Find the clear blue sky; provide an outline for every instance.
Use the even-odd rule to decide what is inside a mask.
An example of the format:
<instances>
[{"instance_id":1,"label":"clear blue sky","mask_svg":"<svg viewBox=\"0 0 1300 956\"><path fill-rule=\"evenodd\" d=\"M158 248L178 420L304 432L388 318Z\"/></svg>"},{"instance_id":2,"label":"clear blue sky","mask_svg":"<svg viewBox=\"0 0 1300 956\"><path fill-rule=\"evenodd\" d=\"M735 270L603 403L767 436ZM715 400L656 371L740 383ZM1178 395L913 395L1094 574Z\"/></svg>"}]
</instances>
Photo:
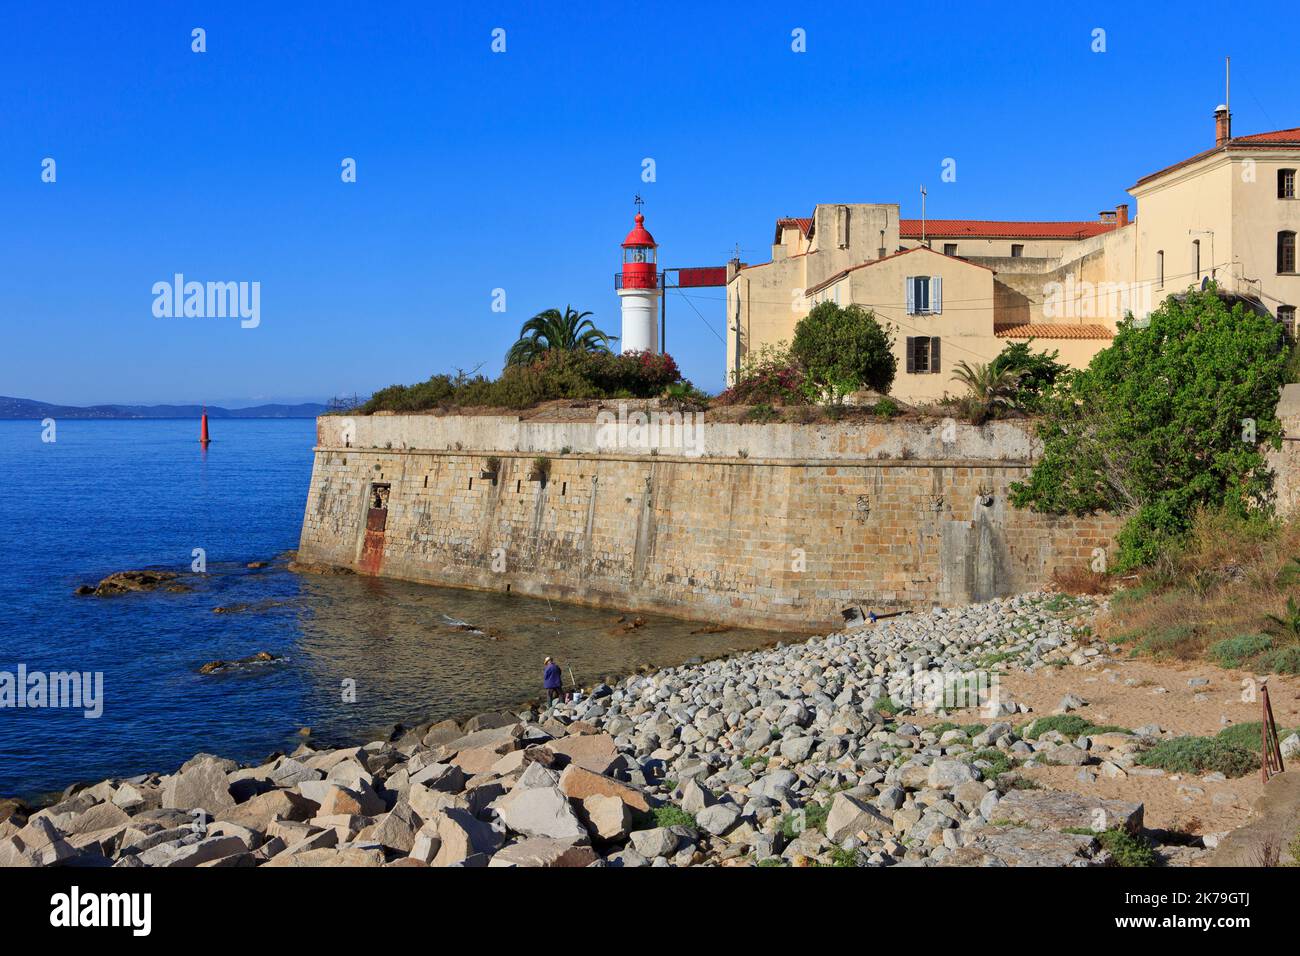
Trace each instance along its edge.
<instances>
[{"instance_id":1,"label":"clear blue sky","mask_svg":"<svg viewBox=\"0 0 1300 956\"><path fill-rule=\"evenodd\" d=\"M573 303L617 335L620 315L611 281L639 191L665 266L722 264L736 242L749 262L766 261L775 217L809 214L816 201L899 201L905 217L919 215L918 185L928 184L930 217L1076 219L1114 206L1137 177L1212 145L1212 108L1223 99L1223 55L1232 55L1235 133L1300 125L1294 75L1294 39L1265 4L861 4L636 4L230 3L6 4L0 31L0 393L66 403L318 399L479 365L494 375L521 322L538 310ZM231 319L155 319L151 286L179 272L192 279L261 282L261 326L247 330ZM713 390L722 383L724 330L723 289L693 291L702 319L676 294L669 299L669 349L694 381ZM357 159L358 183L340 182L342 158ZM191 53L191 28L207 30L207 53ZM57 183L40 182L43 158L57 160ZM944 158L957 159L957 182L939 181ZM807 53L791 52L792 29L806 29ZM642 158L656 160L657 182L641 182ZM507 30L504 55L489 50L495 27ZM507 313L490 310L495 287L507 290ZM1106 53L1090 51L1096 27L1106 29Z\"/></svg>"}]
</instances>

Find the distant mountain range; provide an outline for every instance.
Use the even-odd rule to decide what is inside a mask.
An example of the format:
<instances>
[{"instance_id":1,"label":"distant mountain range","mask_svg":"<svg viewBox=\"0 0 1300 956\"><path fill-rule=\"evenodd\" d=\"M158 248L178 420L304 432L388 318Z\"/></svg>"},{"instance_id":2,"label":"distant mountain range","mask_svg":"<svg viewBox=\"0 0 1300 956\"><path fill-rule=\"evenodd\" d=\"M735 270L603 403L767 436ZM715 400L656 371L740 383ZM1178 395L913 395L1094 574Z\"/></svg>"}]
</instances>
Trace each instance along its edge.
<instances>
[{"instance_id":1,"label":"distant mountain range","mask_svg":"<svg viewBox=\"0 0 1300 956\"><path fill-rule=\"evenodd\" d=\"M267 404L235 409L214 406L192 405L108 405L80 406L60 405L25 399L0 396L0 419L116 419L161 418L198 419L205 408L212 419L255 418L314 418L325 413L327 406L319 403L283 404Z\"/></svg>"}]
</instances>

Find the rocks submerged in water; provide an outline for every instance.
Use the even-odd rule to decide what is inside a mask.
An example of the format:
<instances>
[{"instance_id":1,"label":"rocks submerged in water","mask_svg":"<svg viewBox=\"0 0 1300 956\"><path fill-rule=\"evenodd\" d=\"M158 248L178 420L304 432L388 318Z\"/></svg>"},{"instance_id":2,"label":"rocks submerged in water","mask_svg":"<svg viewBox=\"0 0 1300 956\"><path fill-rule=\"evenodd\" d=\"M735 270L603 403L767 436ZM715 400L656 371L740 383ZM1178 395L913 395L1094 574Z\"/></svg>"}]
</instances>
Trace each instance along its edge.
<instances>
[{"instance_id":1,"label":"rocks submerged in water","mask_svg":"<svg viewBox=\"0 0 1300 956\"><path fill-rule=\"evenodd\" d=\"M191 590L189 586L176 582L180 575L174 572L151 570L127 570L113 573L102 579L96 586L83 585L74 590L77 595L111 596L135 592L156 590L160 588L170 592L186 592Z\"/></svg>"},{"instance_id":2,"label":"rocks submerged in water","mask_svg":"<svg viewBox=\"0 0 1300 956\"><path fill-rule=\"evenodd\" d=\"M890 620L807 641L629 677L593 696L547 709L424 724L357 747L320 751L307 745L248 768L201 754L174 775L106 782L77 792L19 822L0 823L0 858L31 866L53 862L129 866L564 866L813 865L1107 865L1111 856L1094 835L1062 832L1099 826L1142 833L1142 805L1046 790L1016 788L1022 767L1069 747L1104 767L1131 768L1150 740L1116 732L1068 740L1055 730L1034 737L996 716L926 730L911 720L908 691L919 675L973 672L988 663L1031 670L1055 665L1079 650L1073 617L1091 607L1064 608L1035 595ZM199 807L215 817L202 837L195 832L188 812Z\"/></svg>"},{"instance_id":3,"label":"rocks submerged in water","mask_svg":"<svg viewBox=\"0 0 1300 956\"><path fill-rule=\"evenodd\" d=\"M355 570L345 566L324 563L310 562L300 562L295 559L288 562L286 566L288 570L297 573L305 573L321 575L350 575L355 574Z\"/></svg>"},{"instance_id":4,"label":"rocks submerged in water","mask_svg":"<svg viewBox=\"0 0 1300 956\"><path fill-rule=\"evenodd\" d=\"M248 666L275 662L284 660L284 658L264 651L236 660L217 660L209 662L199 668L198 673L204 675L226 672Z\"/></svg>"},{"instance_id":5,"label":"rocks submerged in water","mask_svg":"<svg viewBox=\"0 0 1300 956\"><path fill-rule=\"evenodd\" d=\"M261 613L285 605L290 602L276 599L264 599L256 602L238 602L234 604L214 607L211 613L218 614L229 614L250 612L255 613Z\"/></svg>"}]
</instances>

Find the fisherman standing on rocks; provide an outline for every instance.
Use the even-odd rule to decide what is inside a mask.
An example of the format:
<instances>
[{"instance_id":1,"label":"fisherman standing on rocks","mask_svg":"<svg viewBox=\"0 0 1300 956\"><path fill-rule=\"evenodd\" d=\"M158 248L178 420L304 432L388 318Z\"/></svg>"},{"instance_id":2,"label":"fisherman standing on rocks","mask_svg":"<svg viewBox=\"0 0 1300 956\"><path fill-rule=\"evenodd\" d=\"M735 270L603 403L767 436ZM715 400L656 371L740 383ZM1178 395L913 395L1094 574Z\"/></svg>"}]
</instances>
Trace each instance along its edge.
<instances>
[{"instance_id":1,"label":"fisherman standing on rocks","mask_svg":"<svg viewBox=\"0 0 1300 956\"><path fill-rule=\"evenodd\" d=\"M560 667L554 661L552 657L546 656L544 663L543 685L549 702L553 704L561 698L562 676Z\"/></svg>"}]
</instances>

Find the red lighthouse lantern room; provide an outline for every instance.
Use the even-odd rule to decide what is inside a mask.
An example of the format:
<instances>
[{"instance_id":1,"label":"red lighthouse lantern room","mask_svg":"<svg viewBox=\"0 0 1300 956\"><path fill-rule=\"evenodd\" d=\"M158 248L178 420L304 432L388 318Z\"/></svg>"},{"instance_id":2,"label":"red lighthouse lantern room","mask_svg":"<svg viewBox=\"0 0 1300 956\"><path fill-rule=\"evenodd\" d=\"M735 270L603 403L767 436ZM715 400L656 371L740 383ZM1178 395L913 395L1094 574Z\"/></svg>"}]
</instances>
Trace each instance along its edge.
<instances>
[{"instance_id":1,"label":"red lighthouse lantern room","mask_svg":"<svg viewBox=\"0 0 1300 956\"><path fill-rule=\"evenodd\" d=\"M653 237L644 227L644 217L639 211L635 217L635 226L628 234L623 244L622 289L656 289L658 285L656 258L657 245Z\"/></svg>"}]
</instances>

